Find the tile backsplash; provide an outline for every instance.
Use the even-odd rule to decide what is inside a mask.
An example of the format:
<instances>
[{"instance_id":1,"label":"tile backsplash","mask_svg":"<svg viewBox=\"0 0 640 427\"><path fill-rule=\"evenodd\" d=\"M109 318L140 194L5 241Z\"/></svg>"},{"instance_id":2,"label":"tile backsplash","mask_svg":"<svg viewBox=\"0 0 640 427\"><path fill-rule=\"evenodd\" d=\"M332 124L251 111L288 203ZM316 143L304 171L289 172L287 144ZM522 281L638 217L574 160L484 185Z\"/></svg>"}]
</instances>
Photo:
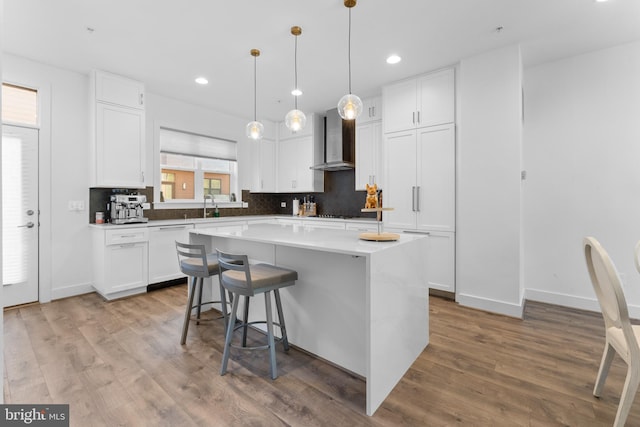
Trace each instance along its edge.
<instances>
[{"instance_id":1,"label":"tile backsplash","mask_svg":"<svg viewBox=\"0 0 640 427\"><path fill-rule=\"evenodd\" d=\"M252 193L248 190L242 190L242 200L248 204L248 208L219 208L221 216L272 215L276 214L291 215L294 196L300 200L307 195L314 196L317 204L317 214L353 217L376 217L371 213L363 213L359 210L364 206L366 195L364 191L355 191L355 170L325 172L325 193ZM105 218L109 218L107 206L111 194L120 193L130 194L135 193L145 194L152 209L145 209L145 216L151 220L172 219L193 218L201 218L203 212L202 207L189 209L153 209L153 187L148 187L144 189L124 189L90 188L90 200L89 219L90 223L95 223L95 212L105 211ZM281 202L285 202L287 207L281 208Z\"/></svg>"}]
</instances>

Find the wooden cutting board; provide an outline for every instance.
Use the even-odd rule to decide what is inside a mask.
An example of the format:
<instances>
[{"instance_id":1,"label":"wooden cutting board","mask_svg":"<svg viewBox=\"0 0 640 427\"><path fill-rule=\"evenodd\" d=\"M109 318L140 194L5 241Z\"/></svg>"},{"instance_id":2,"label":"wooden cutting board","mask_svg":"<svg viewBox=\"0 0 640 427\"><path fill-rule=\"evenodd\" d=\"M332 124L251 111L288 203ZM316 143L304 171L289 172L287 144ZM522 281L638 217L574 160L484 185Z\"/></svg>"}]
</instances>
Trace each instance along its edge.
<instances>
[{"instance_id":1,"label":"wooden cutting board","mask_svg":"<svg viewBox=\"0 0 640 427\"><path fill-rule=\"evenodd\" d=\"M400 235L395 233L390 233L386 232L382 233L372 232L363 232L359 234L359 238L363 240L374 241L394 241L399 239Z\"/></svg>"}]
</instances>

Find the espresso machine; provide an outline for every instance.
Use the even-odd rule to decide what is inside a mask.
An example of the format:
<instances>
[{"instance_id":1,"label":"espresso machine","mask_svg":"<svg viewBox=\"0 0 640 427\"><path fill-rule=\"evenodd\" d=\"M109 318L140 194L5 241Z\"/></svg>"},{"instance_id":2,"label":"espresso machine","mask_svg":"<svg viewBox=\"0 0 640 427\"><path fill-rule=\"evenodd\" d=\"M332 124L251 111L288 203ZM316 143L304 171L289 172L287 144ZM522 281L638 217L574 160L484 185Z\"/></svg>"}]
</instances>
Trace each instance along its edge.
<instances>
[{"instance_id":1,"label":"espresso machine","mask_svg":"<svg viewBox=\"0 0 640 427\"><path fill-rule=\"evenodd\" d=\"M110 216L112 224L117 224L140 223L148 222L148 218L144 217L143 207L142 204L147 202L146 195L133 195L116 194L110 196Z\"/></svg>"}]
</instances>

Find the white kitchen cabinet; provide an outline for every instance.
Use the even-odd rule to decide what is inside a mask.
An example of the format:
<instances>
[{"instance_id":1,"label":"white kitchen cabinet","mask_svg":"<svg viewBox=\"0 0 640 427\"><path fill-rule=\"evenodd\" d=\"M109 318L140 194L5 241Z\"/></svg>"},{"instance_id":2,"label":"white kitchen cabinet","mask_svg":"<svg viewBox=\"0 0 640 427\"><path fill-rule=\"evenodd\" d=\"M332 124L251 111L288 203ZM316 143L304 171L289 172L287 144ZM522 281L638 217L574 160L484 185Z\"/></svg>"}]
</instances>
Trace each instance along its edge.
<instances>
[{"instance_id":1,"label":"white kitchen cabinet","mask_svg":"<svg viewBox=\"0 0 640 427\"><path fill-rule=\"evenodd\" d=\"M319 114L309 114L307 118L306 128L295 134L291 133L285 126L284 131L281 124L278 137L277 150L277 171L276 178L277 192L285 193L296 192L324 192L324 172L310 169L311 167L324 161L324 120Z\"/></svg>"},{"instance_id":2,"label":"white kitchen cabinet","mask_svg":"<svg viewBox=\"0 0 640 427\"><path fill-rule=\"evenodd\" d=\"M253 151L255 153L254 164L252 170L253 175L252 186L252 192L266 192L273 193L277 191L276 184L276 169L277 147L276 141L265 139L252 142L254 148Z\"/></svg>"},{"instance_id":3,"label":"white kitchen cabinet","mask_svg":"<svg viewBox=\"0 0 640 427\"><path fill-rule=\"evenodd\" d=\"M427 276L429 288L450 292L455 292L455 233L451 232L446 232L430 231L428 237L429 241L428 245L427 260Z\"/></svg>"},{"instance_id":4,"label":"white kitchen cabinet","mask_svg":"<svg viewBox=\"0 0 640 427\"><path fill-rule=\"evenodd\" d=\"M146 292L148 281L148 228L131 228L112 230L97 228L93 230L93 251L94 287L100 295L109 300Z\"/></svg>"},{"instance_id":5,"label":"white kitchen cabinet","mask_svg":"<svg viewBox=\"0 0 640 427\"><path fill-rule=\"evenodd\" d=\"M345 230L345 225L344 221L333 221L311 220L303 220L303 226L306 227L313 228L336 229L341 230Z\"/></svg>"},{"instance_id":6,"label":"white kitchen cabinet","mask_svg":"<svg viewBox=\"0 0 640 427\"><path fill-rule=\"evenodd\" d=\"M362 99L363 105L363 109L361 115L357 118L356 125L367 123L372 121L376 121L381 120L382 116L382 97L376 97L372 98Z\"/></svg>"},{"instance_id":7,"label":"white kitchen cabinet","mask_svg":"<svg viewBox=\"0 0 640 427\"><path fill-rule=\"evenodd\" d=\"M384 222L387 227L410 230L443 231L455 232L455 125L443 125L389 134L385 135L384 148L385 165L384 198L384 206L395 209L384 213Z\"/></svg>"},{"instance_id":8,"label":"white kitchen cabinet","mask_svg":"<svg viewBox=\"0 0 640 427\"><path fill-rule=\"evenodd\" d=\"M363 232L376 232L378 231L378 227L377 222L373 222L369 224L363 223L351 223L347 222L346 225L346 230L358 231Z\"/></svg>"},{"instance_id":9,"label":"white kitchen cabinet","mask_svg":"<svg viewBox=\"0 0 640 427\"><path fill-rule=\"evenodd\" d=\"M93 71L92 76L92 86L90 103L91 133L91 187L123 188L145 188L145 126L144 93L142 83L99 71Z\"/></svg>"},{"instance_id":10,"label":"white kitchen cabinet","mask_svg":"<svg viewBox=\"0 0 640 427\"><path fill-rule=\"evenodd\" d=\"M99 71L95 71L95 101L109 103L131 108L144 110L145 103L144 96L145 92L143 83L110 73Z\"/></svg>"},{"instance_id":11,"label":"white kitchen cabinet","mask_svg":"<svg viewBox=\"0 0 640 427\"><path fill-rule=\"evenodd\" d=\"M193 229L193 224L185 224L182 225L152 226L148 228L149 236L149 284L159 283L180 278L185 276L180 270L177 258L175 242L189 243L189 230Z\"/></svg>"},{"instance_id":12,"label":"white kitchen cabinet","mask_svg":"<svg viewBox=\"0 0 640 427\"><path fill-rule=\"evenodd\" d=\"M453 68L440 71L405 80L383 87L383 129L384 133L396 132L406 130L455 122L455 77Z\"/></svg>"},{"instance_id":13,"label":"white kitchen cabinet","mask_svg":"<svg viewBox=\"0 0 640 427\"><path fill-rule=\"evenodd\" d=\"M366 190L366 184L376 183L380 185L381 178L381 164L380 164L382 145L382 122L379 120L356 125L356 148L355 177L355 190Z\"/></svg>"}]
</instances>

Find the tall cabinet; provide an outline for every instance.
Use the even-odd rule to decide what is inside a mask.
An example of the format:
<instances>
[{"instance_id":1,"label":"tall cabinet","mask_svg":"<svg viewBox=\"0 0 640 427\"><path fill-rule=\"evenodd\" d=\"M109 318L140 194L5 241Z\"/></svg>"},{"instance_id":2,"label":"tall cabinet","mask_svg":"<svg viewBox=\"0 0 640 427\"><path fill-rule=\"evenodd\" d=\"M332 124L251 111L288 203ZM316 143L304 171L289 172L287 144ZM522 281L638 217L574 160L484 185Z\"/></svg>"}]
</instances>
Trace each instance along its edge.
<instances>
[{"instance_id":1,"label":"tall cabinet","mask_svg":"<svg viewBox=\"0 0 640 427\"><path fill-rule=\"evenodd\" d=\"M383 88L383 111L384 205L395 209L384 213L385 229L390 231L422 233L429 236L429 251L427 259L429 286L434 289L455 293L455 76L452 68L396 83Z\"/></svg>"},{"instance_id":2,"label":"tall cabinet","mask_svg":"<svg viewBox=\"0 0 640 427\"><path fill-rule=\"evenodd\" d=\"M91 187L145 188L145 96L143 83L103 71L93 71L91 75L90 102L91 115Z\"/></svg>"},{"instance_id":3,"label":"tall cabinet","mask_svg":"<svg viewBox=\"0 0 640 427\"><path fill-rule=\"evenodd\" d=\"M356 158L355 167L355 190L365 190L366 183L375 183L380 184L381 180L382 123L381 97L377 97L363 100L364 107L363 112L356 122L356 141L355 154Z\"/></svg>"}]
</instances>

